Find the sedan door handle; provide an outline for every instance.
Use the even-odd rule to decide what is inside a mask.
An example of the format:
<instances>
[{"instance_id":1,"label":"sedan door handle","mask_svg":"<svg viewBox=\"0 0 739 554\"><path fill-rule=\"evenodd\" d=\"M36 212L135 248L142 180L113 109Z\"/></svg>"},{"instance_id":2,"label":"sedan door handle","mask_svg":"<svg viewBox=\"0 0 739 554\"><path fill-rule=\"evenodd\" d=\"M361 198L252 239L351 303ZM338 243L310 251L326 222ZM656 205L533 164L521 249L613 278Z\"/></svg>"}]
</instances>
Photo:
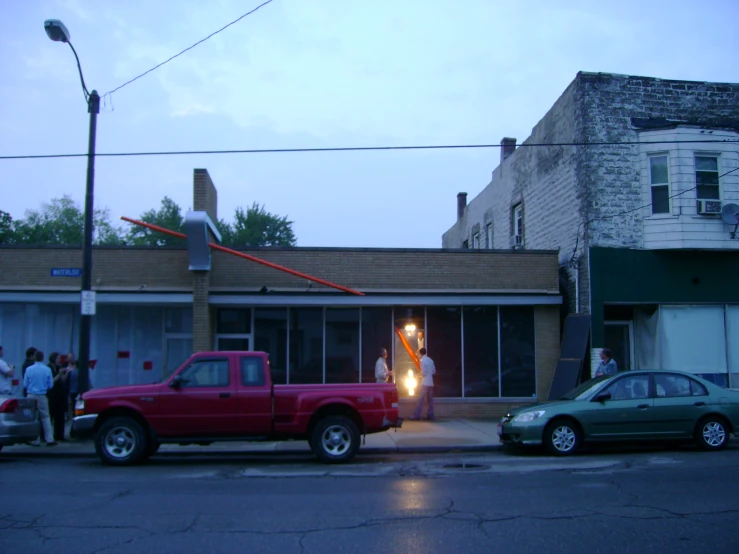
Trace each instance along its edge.
<instances>
[{"instance_id":1,"label":"sedan door handle","mask_svg":"<svg viewBox=\"0 0 739 554\"><path fill-rule=\"evenodd\" d=\"M695 406L700 407L705 406L705 402L701 401L699 401L694 403Z\"/></svg>"},{"instance_id":2,"label":"sedan door handle","mask_svg":"<svg viewBox=\"0 0 739 554\"><path fill-rule=\"evenodd\" d=\"M647 404L641 404L636 407L639 409L646 409L650 406Z\"/></svg>"},{"instance_id":3,"label":"sedan door handle","mask_svg":"<svg viewBox=\"0 0 739 554\"><path fill-rule=\"evenodd\" d=\"M229 393L220 393L219 396L221 398L227 398L231 396L231 394Z\"/></svg>"}]
</instances>

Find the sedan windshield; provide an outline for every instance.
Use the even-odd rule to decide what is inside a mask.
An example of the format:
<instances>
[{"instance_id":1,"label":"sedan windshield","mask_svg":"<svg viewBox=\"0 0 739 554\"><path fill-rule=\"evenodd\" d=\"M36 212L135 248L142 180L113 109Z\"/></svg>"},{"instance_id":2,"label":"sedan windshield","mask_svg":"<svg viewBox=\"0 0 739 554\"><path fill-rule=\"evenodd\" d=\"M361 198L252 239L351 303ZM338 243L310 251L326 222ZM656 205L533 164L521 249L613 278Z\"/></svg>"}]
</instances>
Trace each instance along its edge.
<instances>
[{"instance_id":1,"label":"sedan windshield","mask_svg":"<svg viewBox=\"0 0 739 554\"><path fill-rule=\"evenodd\" d=\"M598 388L614 376L612 375L603 375L587 381L583 383L563 396L560 400L579 400L587 397L597 388Z\"/></svg>"}]
</instances>

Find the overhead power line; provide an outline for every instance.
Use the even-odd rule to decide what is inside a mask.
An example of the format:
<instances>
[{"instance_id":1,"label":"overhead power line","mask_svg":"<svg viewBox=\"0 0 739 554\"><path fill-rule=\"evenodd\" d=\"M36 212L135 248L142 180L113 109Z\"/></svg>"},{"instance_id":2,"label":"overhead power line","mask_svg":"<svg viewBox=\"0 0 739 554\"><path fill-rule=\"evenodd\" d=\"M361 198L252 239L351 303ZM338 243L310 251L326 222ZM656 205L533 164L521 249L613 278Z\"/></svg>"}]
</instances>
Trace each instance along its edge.
<instances>
[{"instance_id":1,"label":"overhead power line","mask_svg":"<svg viewBox=\"0 0 739 554\"><path fill-rule=\"evenodd\" d=\"M586 224L596 221L606 220L615 218L630 214L631 213L652 207L655 202L652 202L647 204L614 214L587 219L586 221L582 222L578 225L577 232L576 242L570 262L570 267L574 268L577 263L576 258L580 237L580 229ZM695 186L670 196L666 200L668 201L687 193L695 190L699 187ZM722 174L718 178L719 180L725 176L739 170L739 166Z\"/></svg>"},{"instance_id":2,"label":"overhead power line","mask_svg":"<svg viewBox=\"0 0 739 554\"><path fill-rule=\"evenodd\" d=\"M204 150L170 151L130 152L96 153L96 157L126 157L153 156L235 154L297 153L341 152L368 151L431 150L454 149L470 149L501 148L501 144L463 144L461 145L426 145L392 146L347 147L262 149ZM697 144L720 143L732 143L739 144L739 139L710 139L708 140L676 140L643 142L637 141L609 142L580 142L558 143L522 143L515 149L538 147L584 147L656 144L675 144L686 143ZM87 157L87 152L77 154L45 154L0 156L0 160Z\"/></svg>"},{"instance_id":3,"label":"overhead power line","mask_svg":"<svg viewBox=\"0 0 739 554\"><path fill-rule=\"evenodd\" d=\"M126 86L164 65L204 42L255 12L273 1L274 0L266 0L265 2L231 22L197 42L166 60L110 91L103 96L108 96Z\"/></svg>"}]
</instances>

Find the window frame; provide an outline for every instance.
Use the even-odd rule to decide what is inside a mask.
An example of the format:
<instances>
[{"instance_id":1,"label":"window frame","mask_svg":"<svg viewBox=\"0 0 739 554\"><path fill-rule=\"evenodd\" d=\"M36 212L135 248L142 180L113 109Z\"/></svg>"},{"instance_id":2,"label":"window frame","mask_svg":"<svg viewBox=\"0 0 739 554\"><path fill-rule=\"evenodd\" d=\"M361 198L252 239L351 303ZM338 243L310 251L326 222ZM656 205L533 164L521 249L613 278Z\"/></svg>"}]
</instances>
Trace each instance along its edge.
<instances>
[{"instance_id":1,"label":"window frame","mask_svg":"<svg viewBox=\"0 0 739 554\"><path fill-rule=\"evenodd\" d=\"M480 233L478 232L473 234L472 239L472 248L475 249L480 249Z\"/></svg>"},{"instance_id":2,"label":"window frame","mask_svg":"<svg viewBox=\"0 0 739 554\"><path fill-rule=\"evenodd\" d=\"M487 249L493 249L493 224L491 223L487 223L486 228L486 245Z\"/></svg>"},{"instance_id":3,"label":"window frame","mask_svg":"<svg viewBox=\"0 0 739 554\"><path fill-rule=\"evenodd\" d=\"M721 172L721 157L720 153L714 152L705 152L695 151L693 154L693 160L694 164L693 168L693 172L695 187L695 192L696 200L721 201L722 199ZM714 158L716 161L716 175L717 183L715 184L700 185L698 182L698 173L714 173L714 171L703 170L699 170L697 160L699 158ZM704 197L700 195L700 187L716 187L717 193L715 198Z\"/></svg>"},{"instance_id":4,"label":"window frame","mask_svg":"<svg viewBox=\"0 0 739 554\"><path fill-rule=\"evenodd\" d=\"M669 152L656 152L647 154L648 166L648 174L649 196L650 207L651 215L663 216L672 214L671 190L670 175L670 157ZM658 158L665 158L666 162L667 178L666 182L655 183L653 179L652 166L652 160ZM667 200L666 198L667 207L666 211L655 211L655 206L659 203L654 201L654 189L658 187L665 187L667 190Z\"/></svg>"}]
</instances>

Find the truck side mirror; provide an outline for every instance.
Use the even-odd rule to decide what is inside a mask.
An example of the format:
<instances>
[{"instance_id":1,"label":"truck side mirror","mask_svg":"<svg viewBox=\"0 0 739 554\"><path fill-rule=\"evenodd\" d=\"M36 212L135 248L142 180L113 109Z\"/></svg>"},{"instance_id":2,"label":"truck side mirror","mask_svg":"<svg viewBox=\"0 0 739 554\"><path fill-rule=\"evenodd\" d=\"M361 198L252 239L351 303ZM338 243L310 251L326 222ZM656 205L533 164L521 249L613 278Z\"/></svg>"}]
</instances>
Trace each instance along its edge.
<instances>
[{"instance_id":1,"label":"truck side mirror","mask_svg":"<svg viewBox=\"0 0 739 554\"><path fill-rule=\"evenodd\" d=\"M169 386L172 388L180 388L183 382L182 376L178 375L174 377Z\"/></svg>"}]
</instances>

